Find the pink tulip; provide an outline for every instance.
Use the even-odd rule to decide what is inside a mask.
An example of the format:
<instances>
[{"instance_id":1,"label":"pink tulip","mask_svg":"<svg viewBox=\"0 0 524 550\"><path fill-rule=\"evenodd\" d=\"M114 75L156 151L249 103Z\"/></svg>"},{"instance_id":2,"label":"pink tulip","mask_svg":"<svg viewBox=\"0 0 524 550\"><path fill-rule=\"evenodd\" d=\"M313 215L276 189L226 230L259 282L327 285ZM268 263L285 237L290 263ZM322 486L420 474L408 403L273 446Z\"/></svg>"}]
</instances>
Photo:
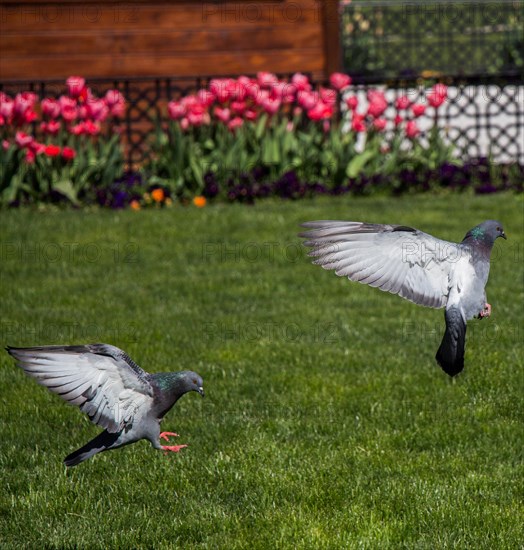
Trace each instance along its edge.
<instances>
[{"instance_id":1,"label":"pink tulip","mask_svg":"<svg viewBox=\"0 0 524 550\"><path fill-rule=\"evenodd\" d=\"M306 110L310 110L319 102L319 98L317 93L309 91L299 91L297 95L297 99L300 106Z\"/></svg>"},{"instance_id":2,"label":"pink tulip","mask_svg":"<svg viewBox=\"0 0 524 550\"><path fill-rule=\"evenodd\" d=\"M270 100L270 93L268 90L260 89L255 99L255 103L258 105L262 106L269 98Z\"/></svg>"},{"instance_id":3,"label":"pink tulip","mask_svg":"<svg viewBox=\"0 0 524 550\"><path fill-rule=\"evenodd\" d=\"M169 117L173 120L178 120L182 118L186 113L186 107L180 103L175 101L168 102L168 111Z\"/></svg>"},{"instance_id":4,"label":"pink tulip","mask_svg":"<svg viewBox=\"0 0 524 550\"><path fill-rule=\"evenodd\" d=\"M246 109L247 106L245 101L232 101L230 107L231 105L231 110L236 114L240 115L243 114Z\"/></svg>"},{"instance_id":5,"label":"pink tulip","mask_svg":"<svg viewBox=\"0 0 524 550\"><path fill-rule=\"evenodd\" d=\"M249 121L255 121L258 117L258 112L254 109L247 109L244 113L244 118Z\"/></svg>"},{"instance_id":6,"label":"pink tulip","mask_svg":"<svg viewBox=\"0 0 524 550\"><path fill-rule=\"evenodd\" d=\"M61 126L59 121L53 120L49 120L51 121L41 123L40 128L42 131L44 133L52 135L56 135L59 133L60 129Z\"/></svg>"},{"instance_id":7,"label":"pink tulip","mask_svg":"<svg viewBox=\"0 0 524 550\"><path fill-rule=\"evenodd\" d=\"M85 132L90 135L94 136L99 134L101 129L99 123L90 121L92 120L86 120L84 123Z\"/></svg>"},{"instance_id":8,"label":"pink tulip","mask_svg":"<svg viewBox=\"0 0 524 550\"><path fill-rule=\"evenodd\" d=\"M203 107L200 109L196 108L190 111L187 115L187 119L190 125L195 126L200 126L205 124L209 124L210 119L209 114L205 111Z\"/></svg>"},{"instance_id":9,"label":"pink tulip","mask_svg":"<svg viewBox=\"0 0 524 550\"><path fill-rule=\"evenodd\" d=\"M377 118L373 120L373 127L378 131L382 131L386 128L387 122L385 119L381 118Z\"/></svg>"},{"instance_id":10,"label":"pink tulip","mask_svg":"<svg viewBox=\"0 0 524 550\"><path fill-rule=\"evenodd\" d=\"M181 129L185 131L186 130L188 129L190 124L189 123L188 119L185 117L181 119L180 124Z\"/></svg>"},{"instance_id":11,"label":"pink tulip","mask_svg":"<svg viewBox=\"0 0 524 550\"><path fill-rule=\"evenodd\" d=\"M377 118L383 114L387 108L387 102L384 93L376 90L368 91L367 97L369 102L368 111L367 111L370 116Z\"/></svg>"},{"instance_id":12,"label":"pink tulip","mask_svg":"<svg viewBox=\"0 0 524 550\"><path fill-rule=\"evenodd\" d=\"M87 133L86 130L84 122L77 123L79 124L74 125L69 128L69 132L73 135L77 135L75 136L82 135L86 133Z\"/></svg>"},{"instance_id":13,"label":"pink tulip","mask_svg":"<svg viewBox=\"0 0 524 550\"><path fill-rule=\"evenodd\" d=\"M10 121L13 113L14 107L14 103L13 99L8 96L4 95L0 99L0 116L4 117L6 122Z\"/></svg>"},{"instance_id":14,"label":"pink tulip","mask_svg":"<svg viewBox=\"0 0 524 550\"><path fill-rule=\"evenodd\" d=\"M209 86L209 90L211 91L218 101L222 103L227 101L231 98L234 87L231 82L231 79L211 79Z\"/></svg>"},{"instance_id":15,"label":"pink tulip","mask_svg":"<svg viewBox=\"0 0 524 550\"><path fill-rule=\"evenodd\" d=\"M245 84L246 91L247 97L248 97L255 100L256 101L260 92L261 89L259 84L256 80L252 79L247 79L249 80L249 82Z\"/></svg>"},{"instance_id":16,"label":"pink tulip","mask_svg":"<svg viewBox=\"0 0 524 550\"><path fill-rule=\"evenodd\" d=\"M30 146L34 141L34 137L30 135L23 132L17 131L15 137L15 142L20 148L24 148Z\"/></svg>"},{"instance_id":17,"label":"pink tulip","mask_svg":"<svg viewBox=\"0 0 524 550\"><path fill-rule=\"evenodd\" d=\"M293 84L288 83L284 82L280 82L271 87L271 97L274 99L278 99L285 103L290 103L294 102L296 90Z\"/></svg>"},{"instance_id":18,"label":"pink tulip","mask_svg":"<svg viewBox=\"0 0 524 550\"><path fill-rule=\"evenodd\" d=\"M295 88L297 92L304 91L311 91L311 85L307 76L303 74L299 73L295 73L292 78L291 81Z\"/></svg>"},{"instance_id":19,"label":"pink tulip","mask_svg":"<svg viewBox=\"0 0 524 550\"><path fill-rule=\"evenodd\" d=\"M34 153L35 155L39 155L45 152L46 146L45 144L34 141L30 146L30 148Z\"/></svg>"},{"instance_id":20,"label":"pink tulip","mask_svg":"<svg viewBox=\"0 0 524 550\"><path fill-rule=\"evenodd\" d=\"M408 109L411 103L408 97L404 95L396 99L395 106L397 110L404 110Z\"/></svg>"},{"instance_id":21,"label":"pink tulip","mask_svg":"<svg viewBox=\"0 0 524 550\"><path fill-rule=\"evenodd\" d=\"M85 89L85 79L79 76L70 76L66 81L66 85L68 89L68 93L71 98L77 98L81 96Z\"/></svg>"},{"instance_id":22,"label":"pink tulip","mask_svg":"<svg viewBox=\"0 0 524 550\"><path fill-rule=\"evenodd\" d=\"M61 110L59 102L55 99L51 98L44 98L41 103L42 114L52 119L56 119L60 114Z\"/></svg>"},{"instance_id":23,"label":"pink tulip","mask_svg":"<svg viewBox=\"0 0 524 550\"><path fill-rule=\"evenodd\" d=\"M417 118L423 115L426 109L426 106L422 104L413 104L411 107L414 116Z\"/></svg>"},{"instance_id":24,"label":"pink tulip","mask_svg":"<svg viewBox=\"0 0 524 550\"><path fill-rule=\"evenodd\" d=\"M61 113L62 118L69 123L77 118L77 105L75 100L70 98L66 96L60 96L58 100L60 105Z\"/></svg>"},{"instance_id":25,"label":"pink tulip","mask_svg":"<svg viewBox=\"0 0 524 550\"><path fill-rule=\"evenodd\" d=\"M329 105L330 105L334 106L337 102L337 95L335 91L331 89L321 87L320 90L320 97L323 102Z\"/></svg>"},{"instance_id":26,"label":"pink tulip","mask_svg":"<svg viewBox=\"0 0 524 550\"><path fill-rule=\"evenodd\" d=\"M2 142L2 147L4 151L7 151L10 147L11 146L9 142L9 141L4 139Z\"/></svg>"},{"instance_id":27,"label":"pink tulip","mask_svg":"<svg viewBox=\"0 0 524 550\"><path fill-rule=\"evenodd\" d=\"M200 89L197 94L197 97L201 104L207 107L211 106L215 100L215 98L214 94L210 91L205 89Z\"/></svg>"},{"instance_id":28,"label":"pink tulip","mask_svg":"<svg viewBox=\"0 0 524 550\"><path fill-rule=\"evenodd\" d=\"M258 72L257 75L257 80L260 85L264 87L271 87L277 83L278 82L278 78L273 73L267 72Z\"/></svg>"},{"instance_id":29,"label":"pink tulip","mask_svg":"<svg viewBox=\"0 0 524 550\"><path fill-rule=\"evenodd\" d=\"M84 104L82 104L77 106L76 110L77 118L80 120L85 120L89 118L89 113L88 106Z\"/></svg>"},{"instance_id":30,"label":"pink tulip","mask_svg":"<svg viewBox=\"0 0 524 550\"><path fill-rule=\"evenodd\" d=\"M35 161L36 154L30 149L27 149L25 152L25 160L27 163L28 164L33 164Z\"/></svg>"},{"instance_id":31,"label":"pink tulip","mask_svg":"<svg viewBox=\"0 0 524 550\"><path fill-rule=\"evenodd\" d=\"M320 100L315 104L313 108L312 108L307 111L307 115L310 119L314 121L318 121L331 118L333 116L334 110L332 105L327 104Z\"/></svg>"},{"instance_id":32,"label":"pink tulip","mask_svg":"<svg viewBox=\"0 0 524 550\"><path fill-rule=\"evenodd\" d=\"M125 102L125 100L123 96L119 90L115 89L112 89L107 91L104 97L105 100L107 105L110 109L115 105L118 103Z\"/></svg>"},{"instance_id":33,"label":"pink tulip","mask_svg":"<svg viewBox=\"0 0 524 550\"><path fill-rule=\"evenodd\" d=\"M230 120L228 124L228 128L232 131L233 131L242 126L244 122L242 118L238 117L236 117L231 120Z\"/></svg>"},{"instance_id":34,"label":"pink tulip","mask_svg":"<svg viewBox=\"0 0 524 550\"><path fill-rule=\"evenodd\" d=\"M420 131L415 121L411 120L407 122L405 132L406 132L406 136L411 139L416 137L420 132Z\"/></svg>"},{"instance_id":35,"label":"pink tulip","mask_svg":"<svg viewBox=\"0 0 524 550\"><path fill-rule=\"evenodd\" d=\"M332 87L339 91L340 91L348 87L351 83L351 79L348 75L341 73L335 72L330 77L330 83Z\"/></svg>"},{"instance_id":36,"label":"pink tulip","mask_svg":"<svg viewBox=\"0 0 524 550\"><path fill-rule=\"evenodd\" d=\"M358 98L355 96L349 96L345 101L346 104L348 108L349 109L353 111L357 109L358 105Z\"/></svg>"},{"instance_id":37,"label":"pink tulip","mask_svg":"<svg viewBox=\"0 0 524 550\"><path fill-rule=\"evenodd\" d=\"M106 119L109 114L109 108L106 101L102 99L93 99L87 104L88 108L88 114L93 120L102 122ZM113 110L119 103L117 103L112 106Z\"/></svg>"},{"instance_id":38,"label":"pink tulip","mask_svg":"<svg viewBox=\"0 0 524 550\"><path fill-rule=\"evenodd\" d=\"M268 98L263 102L262 106L263 108L268 114L273 115L277 113L280 108L282 102L278 99L274 99Z\"/></svg>"},{"instance_id":39,"label":"pink tulip","mask_svg":"<svg viewBox=\"0 0 524 550\"><path fill-rule=\"evenodd\" d=\"M29 92L22 92L15 96L12 114L17 124L26 124L35 120L37 116L33 109L35 103L37 98L36 94Z\"/></svg>"},{"instance_id":40,"label":"pink tulip","mask_svg":"<svg viewBox=\"0 0 524 550\"><path fill-rule=\"evenodd\" d=\"M217 106L214 110L214 114L218 120L219 120L224 123L228 122L230 119L230 110L227 108L222 108Z\"/></svg>"}]
</instances>

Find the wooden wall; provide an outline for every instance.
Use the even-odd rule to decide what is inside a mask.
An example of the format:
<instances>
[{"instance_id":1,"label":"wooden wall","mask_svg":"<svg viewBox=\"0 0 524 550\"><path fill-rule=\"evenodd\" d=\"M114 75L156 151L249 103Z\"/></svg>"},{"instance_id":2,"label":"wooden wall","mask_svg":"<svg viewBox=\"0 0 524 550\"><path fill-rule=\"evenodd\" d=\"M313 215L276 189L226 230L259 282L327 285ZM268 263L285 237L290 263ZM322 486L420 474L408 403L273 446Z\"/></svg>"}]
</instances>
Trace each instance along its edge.
<instances>
[{"instance_id":1,"label":"wooden wall","mask_svg":"<svg viewBox=\"0 0 524 550\"><path fill-rule=\"evenodd\" d=\"M0 79L56 79L78 74L88 78L99 77L201 76L223 74L254 73L261 70L283 73L299 71L312 73L315 78L322 78L340 66L337 1L332 0L194 1L134 1L118 2L113 0L80 2L75 0L50 2L39 0L16 2L0 0Z\"/></svg>"}]
</instances>

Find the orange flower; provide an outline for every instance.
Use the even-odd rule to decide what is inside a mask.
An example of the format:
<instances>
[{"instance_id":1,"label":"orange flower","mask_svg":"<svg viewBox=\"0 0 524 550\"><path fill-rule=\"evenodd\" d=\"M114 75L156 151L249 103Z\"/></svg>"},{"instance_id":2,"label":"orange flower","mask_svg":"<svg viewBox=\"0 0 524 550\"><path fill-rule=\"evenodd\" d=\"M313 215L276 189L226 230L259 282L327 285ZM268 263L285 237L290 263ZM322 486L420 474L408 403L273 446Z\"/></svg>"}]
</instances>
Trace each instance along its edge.
<instances>
[{"instance_id":1,"label":"orange flower","mask_svg":"<svg viewBox=\"0 0 524 550\"><path fill-rule=\"evenodd\" d=\"M151 193L151 196L155 202L161 202L164 200L165 196L163 189L159 188L155 188Z\"/></svg>"},{"instance_id":2,"label":"orange flower","mask_svg":"<svg viewBox=\"0 0 524 550\"><path fill-rule=\"evenodd\" d=\"M132 200L130 204L131 209L135 210L139 210L141 209L141 205L140 205L139 201L135 200Z\"/></svg>"},{"instance_id":3,"label":"orange flower","mask_svg":"<svg viewBox=\"0 0 524 550\"><path fill-rule=\"evenodd\" d=\"M205 206L207 201L206 202L206 198L202 196L197 196L193 198L193 204L198 207L201 208Z\"/></svg>"}]
</instances>

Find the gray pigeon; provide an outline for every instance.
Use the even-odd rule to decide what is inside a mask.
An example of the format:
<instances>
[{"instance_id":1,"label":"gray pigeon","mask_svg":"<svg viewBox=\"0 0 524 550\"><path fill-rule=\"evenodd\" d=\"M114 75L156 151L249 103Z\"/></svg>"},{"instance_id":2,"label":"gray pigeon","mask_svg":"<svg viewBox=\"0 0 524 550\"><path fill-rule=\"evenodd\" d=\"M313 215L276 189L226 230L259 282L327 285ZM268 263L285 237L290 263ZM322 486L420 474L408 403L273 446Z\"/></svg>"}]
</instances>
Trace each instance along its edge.
<instances>
[{"instance_id":1,"label":"gray pigeon","mask_svg":"<svg viewBox=\"0 0 524 550\"><path fill-rule=\"evenodd\" d=\"M436 308L445 308L446 331L436 356L437 361L447 374L454 376L463 370L466 327L466 321L474 317L482 318L490 315L491 307L486 301L485 287L489 274L491 250L497 237L507 238L499 221L488 220L470 230L460 244L440 240L411 227L340 221L316 221L303 223L309 230L299 235L306 239L304 245L313 248L308 254L315 258L314 263L320 265L325 269L334 269L336 274L398 295L420 305Z\"/></svg>"},{"instance_id":2,"label":"gray pigeon","mask_svg":"<svg viewBox=\"0 0 524 550\"><path fill-rule=\"evenodd\" d=\"M73 346L50 346L26 348L6 347L8 353L14 357L20 367L40 383L70 403L78 406L95 424L105 428L98 436L65 458L65 466L75 466L99 452L117 448L144 439L149 440L155 449L176 452L188 445L166 446L160 444L159 437L169 441L169 436L177 436L172 432L160 432L160 424L163 418L181 396L190 391L195 391L204 396L202 377L190 371L150 374L141 369L125 352L114 346L106 344L92 344Z\"/></svg>"}]
</instances>

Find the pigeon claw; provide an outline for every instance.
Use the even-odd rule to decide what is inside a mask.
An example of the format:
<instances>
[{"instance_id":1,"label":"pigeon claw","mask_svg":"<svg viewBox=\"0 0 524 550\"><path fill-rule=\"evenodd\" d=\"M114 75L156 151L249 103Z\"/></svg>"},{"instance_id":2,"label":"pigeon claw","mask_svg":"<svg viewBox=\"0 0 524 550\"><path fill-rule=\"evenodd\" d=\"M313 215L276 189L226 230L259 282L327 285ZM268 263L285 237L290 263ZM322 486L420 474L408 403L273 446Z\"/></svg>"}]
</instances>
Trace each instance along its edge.
<instances>
[{"instance_id":1,"label":"pigeon claw","mask_svg":"<svg viewBox=\"0 0 524 550\"><path fill-rule=\"evenodd\" d=\"M163 446L162 444L161 448L164 452L164 455L167 455L169 451L170 452L178 452L183 448L187 447L189 445L185 444L184 445L170 446Z\"/></svg>"},{"instance_id":2,"label":"pigeon claw","mask_svg":"<svg viewBox=\"0 0 524 550\"><path fill-rule=\"evenodd\" d=\"M488 303L486 303L484 308L479 314L479 318L481 319L485 317L489 317L491 315L491 311L492 309L490 304Z\"/></svg>"},{"instance_id":3,"label":"pigeon claw","mask_svg":"<svg viewBox=\"0 0 524 550\"><path fill-rule=\"evenodd\" d=\"M168 441L169 441L169 436L178 437L178 434L173 432L163 432L160 434L160 438L165 440Z\"/></svg>"}]
</instances>

